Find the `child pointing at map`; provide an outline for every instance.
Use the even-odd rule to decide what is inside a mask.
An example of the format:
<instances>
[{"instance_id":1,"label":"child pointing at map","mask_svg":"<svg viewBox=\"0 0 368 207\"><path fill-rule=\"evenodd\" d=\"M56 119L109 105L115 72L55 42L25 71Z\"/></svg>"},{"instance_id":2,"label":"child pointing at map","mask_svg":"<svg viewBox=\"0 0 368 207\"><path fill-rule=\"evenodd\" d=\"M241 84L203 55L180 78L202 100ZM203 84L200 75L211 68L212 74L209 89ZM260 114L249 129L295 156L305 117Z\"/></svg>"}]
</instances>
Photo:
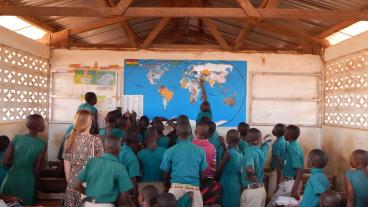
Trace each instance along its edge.
<instances>
[{"instance_id":1,"label":"child pointing at map","mask_svg":"<svg viewBox=\"0 0 368 207\"><path fill-rule=\"evenodd\" d=\"M202 92L202 102L200 108L201 112L199 113L198 113L196 121L198 122L196 123L200 122L203 117L207 117L211 119L212 121L212 115L211 108L210 104L207 99L207 94L204 85L204 79L203 75L201 75L200 80L200 85Z\"/></svg>"}]
</instances>

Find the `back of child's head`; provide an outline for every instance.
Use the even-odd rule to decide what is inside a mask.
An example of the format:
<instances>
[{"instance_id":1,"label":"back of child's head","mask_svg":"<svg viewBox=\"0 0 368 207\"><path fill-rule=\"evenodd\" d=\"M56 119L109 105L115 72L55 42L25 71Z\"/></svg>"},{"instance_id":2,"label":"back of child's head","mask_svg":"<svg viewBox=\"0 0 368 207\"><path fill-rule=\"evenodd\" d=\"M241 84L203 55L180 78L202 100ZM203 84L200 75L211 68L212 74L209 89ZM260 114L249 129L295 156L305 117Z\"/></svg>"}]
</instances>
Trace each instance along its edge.
<instances>
[{"instance_id":1,"label":"back of child's head","mask_svg":"<svg viewBox=\"0 0 368 207\"><path fill-rule=\"evenodd\" d=\"M86 103L93 105L95 105L97 102L97 97L95 93L93 92L89 92L85 93L85 96L84 96Z\"/></svg>"},{"instance_id":2,"label":"back of child's head","mask_svg":"<svg viewBox=\"0 0 368 207\"><path fill-rule=\"evenodd\" d=\"M152 125L153 127L157 129L158 133L162 133L164 129L164 125L161 120L155 119L157 120L153 120Z\"/></svg>"},{"instance_id":3,"label":"back of child's head","mask_svg":"<svg viewBox=\"0 0 368 207\"><path fill-rule=\"evenodd\" d=\"M161 194L157 199L157 207L176 207L177 203L177 201L174 195L173 194L164 192L164 193Z\"/></svg>"},{"instance_id":4,"label":"back of child's head","mask_svg":"<svg viewBox=\"0 0 368 207\"><path fill-rule=\"evenodd\" d=\"M321 194L320 199L320 207L340 207L342 202L342 199L340 195L336 192L331 190L327 190L327 191Z\"/></svg>"},{"instance_id":5,"label":"back of child's head","mask_svg":"<svg viewBox=\"0 0 368 207\"><path fill-rule=\"evenodd\" d=\"M139 120L139 125L144 128L147 128L149 124L149 118L146 116L141 116Z\"/></svg>"},{"instance_id":6,"label":"back of child's head","mask_svg":"<svg viewBox=\"0 0 368 207\"><path fill-rule=\"evenodd\" d=\"M249 129L250 129L250 128L249 124L245 123L246 122L242 122L238 124L237 129L242 137L246 137Z\"/></svg>"},{"instance_id":7,"label":"back of child's head","mask_svg":"<svg viewBox=\"0 0 368 207\"><path fill-rule=\"evenodd\" d=\"M181 115L177 118L177 122L178 126L180 124L186 124L190 125L189 119L188 116L184 115Z\"/></svg>"},{"instance_id":8,"label":"back of child's head","mask_svg":"<svg viewBox=\"0 0 368 207\"><path fill-rule=\"evenodd\" d=\"M299 138L300 134L300 128L297 126L294 125L290 125L286 127L285 134L285 138L290 141L297 140Z\"/></svg>"},{"instance_id":9,"label":"back of child's head","mask_svg":"<svg viewBox=\"0 0 368 207\"><path fill-rule=\"evenodd\" d=\"M158 138L158 132L156 128L155 127L151 127L148 129L147 136L147 143L156 142Z\"/></svg>"},{"instance_id":10,"label":"back of child's head","mask_svg":"<svg viewBox=\"0 0 368 207\"><path fill-rule=\"evenodd\" d=\"M287 127L283 124L279 123L275 125L272 131L272 133L275 137L279 137L284 136L286 128Z\"/></svg>"},{"instance_id":11,"label":"back of child's head","mask_svg":"<svg viewBox=\"0 0 368 207\"><path fill-rule=\"evenodd\" d=\"M130 128L130 129L127 130L124 136L125 143L130 146L132 145L136 145L138 141L137 138L137 133L135 129Z\"/></svg>"},{"instance_id":12,"label":"back of child's head","mask_svg":"<svg viewBox=\"0 0 368 207\"><path fill-rule=\"evenodd\" d=\"M229 145L237 145L239 143L240 139L240 135L238 131L234 129L232 129L228 131L226 136L226 140Z\"/></svg>"},{"instance_id":13,"label":"back of child's head","mask_svg":"<svg viewBox=\"0 0 368 207\"><path fill-rule=\"evenodd\" d=\"M141 205L142 207L144 202L146 205L147 206L153 207L157 202L157 199L159 195L159 191L158 190L155 186L151 185L147 185L149 186L145 186L140 192L139 199L140 206Z\"/></svg>"},{"instance_id":14,"label":"back of child's head","mask_svg":"<svg viewBox=\"0 0 368 207\"><path fill-rule=\"evenodd\" d=\"M208 121L207 123L209 128L208 131L209 137L212 137L213 135L216 131L217 126L216 125L213 121Z\"/></svg>"},{"instance_id":15,"label":"back of child's head","mask_svg":"<svg viewBox=\"0 0 368 207\"><path fill-rule=\"evenodd\" d=\"M246 138L247 142L255 144L258 144L260 141L262 137L262 134L260 130L256 128L252 128L248 130L247 136Z\"/></svg>"},{"instance_id":16,"label":"back of child's head","mask_svg":"<svg viewBox=\"0 0 368 207\"><path fill-rule=\"evenodd\" d=\"M362 167L367 167L368 163L368 151L360 149L358 149L354 151L353 152L350 159L350 163L353 168Z\"/></svg>"},{"instance_id":17,"label":"back of child's head","mask_svg":"<svg viewBox=\"0 0 368 207\"><path fill-rule=\"evenodd\" d=\"M200 106L201 113L202 112L210 112L211 110L210 103L207 101L203 101Z\"/></svg>"},{"instance_id":18,"label":"back of child's head","mask_svg":"<svg viewBox=\"0 0 368 207\"><path fill-rule=\"evenodd\" d=\"M119 116L116 121L116 124L117 128L122 128L126 130L130 128L130 122L129 118L128 118L124 116Z\"/></svg>"},{"instance_id":19,"label":"back of child's head","mask_svg":"<svg viewBox=\"0 0 368 207\"><path fill-rule=\"evenodd\" d=\"M176 129L176 135L180 138L184 139L188 138L190 129L190 125L182 123L183 124L177 124Z\"/></svg>"},{"instance_id":20,"label":"back of child's head","mask_svg":"<svg viewBox=\"0 0 368 207\"><path fill-rule=\"evenodd\" d=\"M161 121L162 123L162 118L157 116L152 119L152 124L157 121Z\"/></svg>"},{"instance_id":21,"label":"back of child's head","mask_svg":"<svg viewBox=\"0 0 368 207\"><path fill-rule=\"evenodd\" d=\"M308 163L310 166L311 167L318 168L322 169L323 168L327 165L328 161L328 157L326 153L323 151L319 149L314 149L309 153L308 158Z\"/></svg>"},{"instance_id":22,"label":"back of child's head","mask_svg":"<svg viewBox=\"0 0 368 207\"><path fill-rule=\"evenodd\" d=\"M196 134L197 138L203 139L207 139L209 134L209 128L207 122L202 121L198 123L196 129Z\"/></svg>"},{"instance_id":23,"label":"back of child's head","mask_svg":"<svg viewBox=\"0 0 368 207\"><path fill-rule=\"evenodd\" d=\"M118 110L115 110L111 111L107 113L105 118L105 122L111 126L112 127L114 127L116 122L118 118L119 117L121 116L121 112Z\"/></svg>"},{"instance_id":24,"label":"back of child's head","mask_svg":"<svg viewBox=\"0 0 368 207\"><path fill-rule=\"evenodd\" d=\"M207 116L203 116L199 121L197 124L199 124L201 122L207 122L211 121L211 118Z\"/></svg>"},{"instance_id":25,"label":"back of child's head","mask_svg":"<svg viewBox=\"0 0 368 207\"><path fill-rule=\"evenodd\" d=\"M0 138L0 151L3 152L6 150L10 143L10 142L9 138L5 135L1 135Z\"/></svg>"},{"instance_id":26,"label":"back of child's head","mask_svg":"<svg viewBox=\"0 0 368 207\"><path fill-rule=\"evenodd\" d=\"M38 114L34 114L27 116L26 121L26 127L30 130L38 132L40 132L44 131L45 127L44 120L42 116Z\"/></svg>"},{"instance_id":27,"label":"back of child's head","mask_svg":"<svg viewBox=\"0 0 368 207\"><path fill-rule=\"evenodd\" d=\"M105 137L104 138L104 149L105 153L109 153L117 156L119 153L121 144L121 140L118 138L112 135L110 135Z\"/></svg>"}]
</instances>

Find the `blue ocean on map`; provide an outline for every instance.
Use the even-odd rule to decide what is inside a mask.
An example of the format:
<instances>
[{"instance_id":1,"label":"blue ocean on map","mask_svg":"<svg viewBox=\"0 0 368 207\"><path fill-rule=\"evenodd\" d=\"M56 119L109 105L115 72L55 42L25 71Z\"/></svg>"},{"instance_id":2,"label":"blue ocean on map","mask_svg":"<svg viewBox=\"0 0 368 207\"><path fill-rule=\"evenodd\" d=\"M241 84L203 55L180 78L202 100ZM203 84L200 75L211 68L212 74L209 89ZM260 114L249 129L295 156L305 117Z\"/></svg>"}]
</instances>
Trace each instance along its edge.
<instances>
[{"instance_id":1,"label":"blue ocean on map","mask_svg":"<svg viewBox=\"0 0 368 207\"><path fill-rule=\"evenodd\" d=\"M244 61L228 61L206 60L148 60L141 59L137 60L125 60L124 69L124 95L143 95L143 113L151 119L156 116L162 116L170 119L185 113L192 120L196 120L197 115L200 111L200 105L202 101L202 92L199 81L203 80L208 99L210 103L213 116L213 120L218 126L231 127L237 126L238 122L245 122L246 118L246 103L247 63Z\"/></svg>"}]
</instances>

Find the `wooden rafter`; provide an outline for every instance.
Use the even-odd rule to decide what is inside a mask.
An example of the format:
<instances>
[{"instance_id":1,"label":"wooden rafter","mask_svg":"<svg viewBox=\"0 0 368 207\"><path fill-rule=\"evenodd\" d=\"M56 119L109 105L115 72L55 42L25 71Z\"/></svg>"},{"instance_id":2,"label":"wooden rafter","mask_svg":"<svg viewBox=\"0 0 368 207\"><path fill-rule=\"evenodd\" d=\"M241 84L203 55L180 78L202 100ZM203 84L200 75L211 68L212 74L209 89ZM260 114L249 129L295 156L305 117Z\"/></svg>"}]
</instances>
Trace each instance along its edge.
<instances>
[{"instance_id":1,"label":"wooden rafter","mask_svg":"<svg viewBox=\"0 0 368 207\"><path fill-rule=\"evenodd\" d=\"M245 13L241 8L220 8L186 7L129 7L123 15L123 16L136 17L218 17L241 18L252 18L256 17ZM67 7L41 7L19 6L3 6L0 10L0 15L31 16L35 17L40 16L69 16L92 17L102 17L121 16L122 14L113 7L99 8ZM364 11L350 11L328 10L317 10L295 9L281 9L277 8L271 9L260 8L256 11L261 15L262 19L302 19L306 20L315 19L353 20L368 20L368 12Z\"/></svg>"},{"instance_id":2,"label":"wooden rafter","mask_svg":"<svg viewBox=\"0 0 368 207\"><path fill-rule=\"evenodd\" d=\"M107 2L104 0L94 0L96 1L96 5L99 7L106 7L107 6Z\"/></svg>"},{"instance_id":3,"label":"wooden rafter","mask_svg":"<svg viewBox=\"0 0 368 207\"><path fill-rule=\"evenodd\" d=\"M157 36L159 33L170 20L171 19L167 17L163 17L151 32L142 44L141 47L143 48L147 48L153 41Z\"/></svg>"},{"instance_id":4,"label":"wooden rafter","mask_svg":"<svg viewBox=\"0 0 368 207\"><path fill-rule=\"evenodd\" d=\"M218 31L216 27L209 18L203 17L202 20L203 22L214 37L223 49L227 50L231 50L231 48L226 41L222 36L220 32Z\"/></svg>"},{"instance_id":5,"label":"wooden rafter","mask_svg":"<svg viewBox=\"0 0 368 207\"><path fill-rule=\"evenodd\" d=\"M280 0L268 0L266 4L263 8L277 8L278 4Z\"/></svg>"},{"instance_id":6,"label":"wooden rafter","mask_svg":"<svg viewBox=\"0 0 368 207\"><path fill-rule=\"evenodd\" d=\"M127 21L125 21L121 23L121 25L125 33L127 34L128 38L128 39L130 43L133 48L137 48L139 47L138 38L136 34L131 27Z\"/></svg>"},{"instance_id":7,"label":"wooden rafter","mask_svg":"<svg viewBox=\"0 0 368 207\"><path fill-rule=\"evenodd\" d=\"M340 30L349 26L357 22L358 21L348 20L346 21L344 21L339 23L335 25L334 25L325 31L316 36L316 38L324 39L325 38Z\"/></svg>"},{"instance_id":8,"label":"wooden rafter","mask_svg":"<svg viewBox=\"0 0 368 207\"><path fill-rule=\"evenodd\" d=\"M250 16L256 17L260 17L259 13L258 12L254 7L250 1L248 0L237 0L237 1L246 14Z\"/></svg>"},{"instance_id":9,"label":"wooden rafter","mask_svg":"<svg viewBox=\"0 0 368 207\"><path fill-rule=\"evenodd\" d=\"M126 11L130 5L133 1L134 0L119 0L121 1L117 4L116 9L118 14L123 15Z\"/></svg>"},{"instance_id":10,"label":"wooden rafter","mask_svg":"<svg viewBox=\"0 0 368 207\"><path fill-rule=\"evenodd\" d=\"M81 26L69 29L68 28L70 36L71 35L75 35L80 33L107 26L122 22L123 22L128 20L132 18L121 16L123 17L116 17L108 18L98 21Z\"/></svg>"}]
</instances>

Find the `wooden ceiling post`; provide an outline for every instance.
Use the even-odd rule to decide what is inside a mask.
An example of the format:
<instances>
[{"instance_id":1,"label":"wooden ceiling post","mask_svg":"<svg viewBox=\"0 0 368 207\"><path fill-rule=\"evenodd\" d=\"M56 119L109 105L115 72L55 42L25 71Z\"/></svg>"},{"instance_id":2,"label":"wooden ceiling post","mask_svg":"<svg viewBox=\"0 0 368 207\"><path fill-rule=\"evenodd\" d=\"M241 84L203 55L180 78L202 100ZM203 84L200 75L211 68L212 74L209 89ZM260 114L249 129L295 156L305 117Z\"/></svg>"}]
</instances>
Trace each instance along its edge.
<instances>
[{"instance_id":1,"label":"wooden ceiling post","mask_svg":"<svg viewBox=\"0 0 368 207\"><path fill-rule=\"evenodd\" d=\"M171 19L168 17L163 17L155 27L144 41L141 46L142 48L146 49L153 41L157 36L159 33L169 21Z\"/></svg>"},{"instance_id":2,"label":"wooden ceiling post","mask_svg":"<svg viewBox=\"0 0 368 207\"><path fill-rule=\"evenodd\" d=\"M226 41L222 36L220 32L217 30L216 26L212 23L210 19L206 17L203 17L202 20L203 22L211 33L223 49L227 50L231 50L231 48Z\"/></svg>"},{"instance_id":3,"label":"wooden ceiling post","mask_svg":"<svg viewBox=\"0 0 368 207\"><path fill-rule=\"evenodd\" d=\"M131 27L127 21L125 21L121 23L121 25L123 29L127 36L130 43L133 48L139 48L139 40L136 38L138 38L136 34Z\"/></svg>"}]
</instances>

